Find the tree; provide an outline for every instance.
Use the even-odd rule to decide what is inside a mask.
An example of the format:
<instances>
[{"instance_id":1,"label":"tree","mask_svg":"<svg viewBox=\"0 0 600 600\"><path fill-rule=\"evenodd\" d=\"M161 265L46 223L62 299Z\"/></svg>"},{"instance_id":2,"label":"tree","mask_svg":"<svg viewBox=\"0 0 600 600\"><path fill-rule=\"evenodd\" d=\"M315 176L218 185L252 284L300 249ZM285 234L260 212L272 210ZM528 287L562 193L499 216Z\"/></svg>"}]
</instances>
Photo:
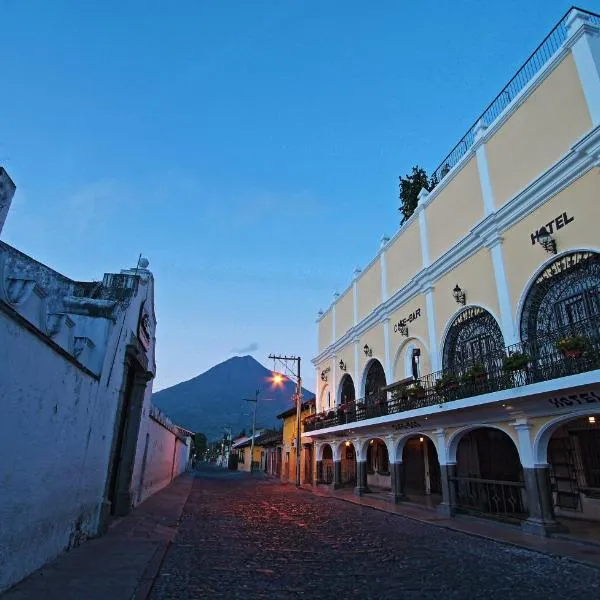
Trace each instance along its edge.
<instances>
[{"instance_id":1,"label":"tree","mask_svg":"<svg viewBox=\"0 0 600 600\"><path fill-rule=\"evenodd\" d=\"M201 433L196 433L194 436L194 453L196 457L200 457L204 455L208 447L207 438L205 434Z\"/></svg>"},{"instance_id":2,"label":"tree","mask_svg":"<svg viewBox=\"0 0 600 600\"><path fill-rule=\"evenodd\" d=\"M406 177L399 176L399 187L400 191L399 196L401 205L399 209L402 214L402 219L401 224L408 220L415 210L418 203L418 196L422 188L431 191L437 183L437 179L435 173L430 181L424 169L418 166L413 166L411 174L407 174Z\"/></svg>"}]
</instances>

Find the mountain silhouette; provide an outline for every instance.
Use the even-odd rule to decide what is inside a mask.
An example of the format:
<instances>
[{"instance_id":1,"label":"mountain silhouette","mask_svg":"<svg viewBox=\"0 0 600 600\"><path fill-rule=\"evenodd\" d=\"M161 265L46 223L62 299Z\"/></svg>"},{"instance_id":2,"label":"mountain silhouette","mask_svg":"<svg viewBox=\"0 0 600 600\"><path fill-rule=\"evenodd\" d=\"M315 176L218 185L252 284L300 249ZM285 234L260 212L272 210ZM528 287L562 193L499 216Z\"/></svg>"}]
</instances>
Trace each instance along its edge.
<instances>
[{"instance_id":1,"label":"mountain silhouette","mask_svg":"<svg viewBox=\"0 0 600 600\"><path fill-rule=\"evenodd\" d=\"M210 441L222 438L225 427L230 427L233 437L244 429L249 433L252 427L252 415L254 404L243 400L245 398L254 398L256 389L260 389L256 420L256 427L279 427L281 422L277 419L277 415L293 406L292 395L295 389L295 384L287 378L282 387L274 388L269 380L272 373L250 355L233 357L215 366L194 378L165 389L153 394L152 400L155 405L166 413L175 423L193 431L204 433ZM314 397L313 393L303 388L303 400Z\"/></svg>"}]
</instances>

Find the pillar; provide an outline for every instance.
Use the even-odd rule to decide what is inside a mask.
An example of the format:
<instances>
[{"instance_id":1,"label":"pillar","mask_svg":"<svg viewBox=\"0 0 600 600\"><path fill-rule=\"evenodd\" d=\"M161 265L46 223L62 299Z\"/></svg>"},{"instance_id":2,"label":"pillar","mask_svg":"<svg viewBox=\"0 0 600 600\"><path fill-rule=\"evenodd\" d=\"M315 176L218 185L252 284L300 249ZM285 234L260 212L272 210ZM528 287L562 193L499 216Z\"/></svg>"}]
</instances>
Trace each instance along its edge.
<instances>
[{"instance_id":1,"label":"pillar","mask_svg":"<svg viewBox=\"0 0 600 600\"><path fill-rule=\"evenodd\" d=\"M357 472L357 484L354 490L355 495L361 496L369 491L367 483L367 465L366 461L356 461Z\"/></svg>"},{"instance_id":2,"label":"pillar","mask_svg":"<svg viewBox=\"0 0 600 600\"><path fill-rule=\"evenodd\" d=\"M391 478L391 482L393 498L394 504L398 504L407 499L404 493L403 480L403 462L398 462L396 463L390 463Z\"/></svg>"},{"instance_id":3,"label":"pillar","mask_svg":"<svg viewBox=\"0 0 600 600\"><path fill-rule=\"evenodd\" d=\"M333 460L333 480L332 489L337 489L341 487L341 460Z\"/></svg>"},{"instance_id":4,"label":"pillar","mask_svg":"<svg viewBox=\"0 0 600 600\"><path fill-rule=\"evenodd\" d=\"M442 503L438 506L437 510L442 516L452 517L455 511L457 502L456 495L456 487L455 482L451 480L456 476L456 463L440 464L441 475L442 497Z\"/></svg>"},{"instance_id":5,"label":"pillar","mask_svg":"<svg viewBox=\"0 0 600 600\"><path fill-rule=\"evenodd\" d=\"M566 531L565 527L556 522L554 513L552 492L551 488L549 466L545 465L523 469L527 499L527 503L529 515L528 519L522 523L522 528L524 532L545 536L562 531Z\"/></svg>"}]
</instances>

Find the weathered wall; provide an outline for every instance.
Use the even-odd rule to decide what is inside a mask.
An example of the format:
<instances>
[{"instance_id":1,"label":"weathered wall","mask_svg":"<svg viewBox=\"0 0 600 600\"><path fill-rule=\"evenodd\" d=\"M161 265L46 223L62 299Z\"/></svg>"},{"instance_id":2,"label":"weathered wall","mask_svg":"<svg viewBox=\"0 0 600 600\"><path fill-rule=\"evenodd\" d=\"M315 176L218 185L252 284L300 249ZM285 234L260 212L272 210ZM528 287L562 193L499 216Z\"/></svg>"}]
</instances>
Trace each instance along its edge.
<instances>
[{"instance_id":1,"label":"weathered wall","mask_svg":"<svg viewBox=\"0 0 600 600\"><path fill-rule=\"evenodd\" d=\"M0 309L0 405L3 412L0 430L0 590L15 582L88 535L96 534L99 504L103 496L106 476L106 457L110 448L115 407L114 402L98 401L99 382Z\"/></svg>"}]
</instances>

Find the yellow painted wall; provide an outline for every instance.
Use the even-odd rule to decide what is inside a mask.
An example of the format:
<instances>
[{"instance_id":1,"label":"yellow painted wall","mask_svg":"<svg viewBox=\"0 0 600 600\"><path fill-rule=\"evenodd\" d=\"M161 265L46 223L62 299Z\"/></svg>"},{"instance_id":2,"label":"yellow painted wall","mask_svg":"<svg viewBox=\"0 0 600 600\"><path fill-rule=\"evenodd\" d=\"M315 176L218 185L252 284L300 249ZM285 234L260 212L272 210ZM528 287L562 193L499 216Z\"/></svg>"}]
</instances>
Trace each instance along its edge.
<instances>
[{"instance_id":1,"label":"yellow painted wall","mask_svg":"<svg viewBox=\"0 0 600 600\"><path fill-rule=\"evenodd\" d=\"M467 305L478 305L490 311L494 315L500 327L500 316L499 305L490 251L484 247L434 283L434 304L436 315L437 338L440 345L443 341L442 335L448 324L462 307L456 303L451 290L458 284L466 294Z\"/></svg>"},{"instance_id":2,"label":"yellow painted wall","mask_svg":"<svg viewBox=\"0 0 600 600\"><path fill-rule=\"evenodd\" d=\"M388 296L392 296L395 292L405 286L416 273L421 269L422 263L421 244L418 222L416 219L412 224L405 229L401 233L386 250L386 268L387 272Z\"/></svg>"},{"instance_id":3,"label":"yellow painted wall","mask_svg":"<svg viewBox=\"0 0 600 600\"><path fill-rule=\"evenodd\" d=\"M323 351L332 341L332 314L330 309L323 316L318 325L318 337L319 353Z\"/></svg>"},{"instance_id":4,"label":"yellow painted wall","mask_svg":"<svg viewBox=\"0 0 600 600\"><path fill-rule=\"evenodd\" d=\"M463 168L426 208L425 212L429 244L430 258L432 262L447 251L469 232L472 227L484 217L484 209L478 170L475 157L472 157ZM413 260L419 261L421 256L415 255Z\"/></svg>"},{"instance_id":5,"label":"yellow painted wall","mask_svg":"<svg viewBox=\"0 0 600 600\"><path fill-rule=\"evenodd\" d=\"M359 381L355 383L356 397L360 399L361 395L360 383L364 374L365 367L370 360L377 358L385 370L385 352L384 341L383 324L377 324L363 334L360 339L359 366ZM372 350L372 357L367 357L364 352L363 348L366 343Z\"/></svg>"},{"instance_id":6,"label":"yellow painted wall","mask_svg":"<svg viewBox=\"0 0 600 600\"><path fill-rule=\"evenodd\" d=\"M354 325L353 318L354 320L353 296L352 287L338 298L335 306L336 314L336 339L340 338L345 333Z\"/></svg>"},{"instance_id":7,"label":"yellow painted wall","mask_svg":"<svg viewBox=\"0 0 600 600\"><path fill-rule=\"evenodd\" d=\"M339 384L343 376L347 374L351 376L354 380L354 342L350 342L337 352L335 368L336 368L336 384L339 390ZM341 358L346 365L346 371L342 371L339 367L339 362ZM354 382L355 390L357 390L356 382ZM336 396L336 402L340 401ZM337 395L337 388L335 392Z\"/></svg>"},{"instance_id":8,"label":"yellow painted wall","mask_svg":"<svg viewBox=\"0 0 600 600\"><path fill-rule=\"evenodd\" d=\"M547 223L566 212L569 219L574 218L569 224L557 230L555 222L553 235L556 241L559 252L574 248L586 247L595 248L600 247L600 238L598 232L598 198L600 187L600 168L594 168L558 194L551 198L542 206L502 234L504 239L503 248L506 272L511 302L514 310L531 277L550 256L539 244L532 245L531 234Z\"/></svg>"},{"instance_id":9,"label":"yellow painted wall","mask_svg":"<svg viewBox=\"0 0 600 600\"><path fill-rule=\"evenodd\" d=\"M359 322L374 310L382 302L381 287L381 271L380 260L378 259L370 265L368 269L363 272L357 281L358 313Z\"/></svg>"},{"instance_id":10,"label":"yellow painted wall","mask_svg":"<svg viewBox=\"0 0 600 600\"><path fill-rule=\"evenodd\" d=\"M244 460L238 463L238 470L243 471L250 472L250 466L251 468L250 459L250 455L251 447L249 446L244 449ZM254 460L256 463L260 463L261 457L261 453L263 448L259 446L254 446Z\"/></svg>"},{"instance_id":11,"label":"yellow painted wall","mask_svg":"<svg viewBox=\"0 0 600 600\"><path fill-rule=\"evenodd\" d=\"M569 54L486 143L488 164L496 206L501 206L545 171L569 150L570 146L591 128L591 120L572 55Z\"/></svg>"},{"instance_id":12,"label":"yellow painted wall","mask_svg":"<svg viewBox=\"0 0 600 600\"><path fill-rule=\"evenodd\" d=\"M297 426L296 415L294 414L283 419L282 460L281 481L291 481L295 482L296 470L296 454L295 443L292 447L292 443L296 436ZM285 473L286 452L289 452L289 479L286 480ZM304 452L301 452L301 477L304 478L305 468L304 464L305 460ZM315 410L306 409L301 412L301 421ZM314 461L314 452L313 459Z\"/></svg>"}]
</instances>

